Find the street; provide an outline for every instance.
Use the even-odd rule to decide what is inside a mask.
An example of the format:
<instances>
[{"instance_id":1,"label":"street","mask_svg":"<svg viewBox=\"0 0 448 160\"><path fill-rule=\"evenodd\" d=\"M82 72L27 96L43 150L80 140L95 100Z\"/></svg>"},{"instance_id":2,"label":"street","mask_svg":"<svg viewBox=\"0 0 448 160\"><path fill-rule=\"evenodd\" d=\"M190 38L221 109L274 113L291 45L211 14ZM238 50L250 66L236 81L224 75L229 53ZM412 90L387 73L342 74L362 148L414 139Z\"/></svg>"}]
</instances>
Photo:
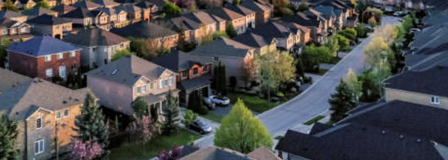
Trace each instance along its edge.
<instances>
[{"instance_id":1,"label":"street","mask_svg":"<svg viewBox=\"0 0 448 160\"><path fill-rule=\"evenodd\" d=\"M283 104L275 108L258 115L259 119L263 122L273 137L284 134L289 129L302 124L312 118L318 115L328 115L330 106L328 100L335 89L337 85L339 85L340 81L346 74L351 67L356 73L363 72L364 64L363 60L364 56L363 53L365 48L373 38L370 36L365 39L337 64L331 69L321 78L317 81L305 91L298 96ZM213 145L213 134L210 134L196 141L196 144L201 147ZM382 20L382 25L391 24L397 24L399 18L384 16ZM309 126L304 130L309 132Z\"/></svg>"}]
</instances>

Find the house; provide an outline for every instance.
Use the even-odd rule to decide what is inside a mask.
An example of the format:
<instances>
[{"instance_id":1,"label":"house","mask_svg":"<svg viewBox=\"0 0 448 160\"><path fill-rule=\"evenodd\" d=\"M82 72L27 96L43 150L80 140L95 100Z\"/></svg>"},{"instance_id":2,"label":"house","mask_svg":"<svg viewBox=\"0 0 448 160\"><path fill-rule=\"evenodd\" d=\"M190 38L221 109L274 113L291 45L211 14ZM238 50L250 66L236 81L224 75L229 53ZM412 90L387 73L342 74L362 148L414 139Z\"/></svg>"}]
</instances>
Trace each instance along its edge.
<instances>
[{"instance_id":1,"label":"house","mask_svg":"<svg viewBox=\"0 0 448 160\"><path fill-rule=\"evenodd\" d=\"M1 19L0 20L0 39L6 39L14 41L18 41L23 40L25 41L33 37L30 33L30 25L13 20L9 18L3 18Z\"/></svg>"},{"instance_id":2,"label":"house","mask_svg":"<svg viewBox=\"0 0 448 160\"><path fill-rule=\"evenodd\" d=\"M326 36L329 30L328 29L333 27L333 23L331 23L332 19L326 19L321 12L318 12L318 11L311 8L310 9L303 12L303 15L310 19L315 20L316 20L322 23L322 30L321 34L325 36ZM297 13L302 17L301 13Z\"/></svg>"},{"instance_id":3,"label":"house","mask_svg":"<svg viewBox=\"0 0 448 160\"><path fill-rule=\"evenodd\" d=\"M54 38L50 36L37 36L25 42L11 44L7 49L9 63L8 65L10 70L31 77L37 77L49 80L54 77L60 77L65 79L67 75L77 73L78 67L80 67L80 52L81 48L76 47L70 44Z\"/></svg>"},{"instance_id":4,"label":"house","mask_svg":"<svg viewBox=\"0 0 448 160\"><path fill-rule=\"evenodd\" d=\"M141 8L145 9L149 9L151 13L155 13L162 9L161 6L162 8L165 2L161 0L160 1L160 5L157 5L151 2L147 1L142 1L135 3L135 5Z\"/></svg>"},{"instance_id":5,"label":"house","mask_svg":"<svg viewBox=\"0 0 448 160\"><path fill-rule=\"evenodd\" d=\"M294 42L295 40L295 44L300 44L302 45L307 44L311 42L311 29L310 29L307 27L300 25L296 23L285 23L283 24L289 26L291 30L295 35L300 35L300 37L298 37L296 36ZM297 32L299 33L296 33Z\"/></svg>"},{"instance_id":6,"label":"house","mask_svg":"<svg viewBox=\"0 0 448 160\"><path fill-rule=\"evenodd\" d=\"M29 81L32 80L32 79L26 76L1 68L0 69L0 75L2 75L2 77L0 77L0 95L5 92L12 88L16 87Z\"/></svg>"},{"instance_id":7,"label":"house","mask_svg":"<svg viewBox=\"0 0 448 160\"><path fill-rule=\"evenodd\" d=\"M237 13L245 16L245 28L248 29L252 29L256 28L255 17L256 12L245 7L241 5L237 5L229 4L224 6L226 8Z\"/></svg>"},{"instance_id":8,"label":"house","mask_svg":"<svg viewBox=\"0 0 448 160\"><path fill-rule=\"evenodd\" d=\"M437 66L427 70L421 71L409 71L398 74L389 78L384 81L385 85L384 87L385 97L386 101L392 101L397 100L430 106L443 108L448 109L448 95L445 89L448 89L448 86L445 86L444 80L448 79L448 77L445 77L445 73L448 73L448 67Z\"/></svg>"},{"instance_id":9,"label":"house","mask_svg":"<svg viewBox=\"0 0 448 160\"><path fill-rule=\"evenodd\" d=\"M233 25L238 34L241 34L245 32L247 28L248 24L246 22L246 16L242 14L238 13L227 8L221 7L217 7L215 8L210 9L206 12L208 12L212 14L225 20L226 20L226 26L231 25Z\"/></svg>"},{"instance_id":10,"label":"house","mask_svg":"<svg viewBox=\"0 0 448 160\"><path fill-rule=\"evenodd\" d=\"M143 22L134 23L122 28L117 28L111 29L111 32L119 35L125 37L133 37L139 39L143 39L151 41L152 45L154 45L154 47L159 47L163 46L166 48L171 49L171 48L176 46L177 44L178 37L178 33L175 32L166 27L153 23L145 21L141 21Z\"/></svg>"},{"instance_id":11,"label":"house","mask_svg":"<svg viewBox=\"0 0 448 160\"><path fill-rule=\"evenodd\" d=\"M270 52L275 51L277 48L277 42L278 42L275 38L265 37L264 36L249 32L235 37L234 38L233 40L250 47L256 50L253 52L259 55L263 55Z\"/></svg>"},{"instance_id":12,"label":"house","mask_svg":"<svg viewBox=\"0 0 448 160\"><path fill-rule=\"evenodd\" d=\"M57 17L58 15L58 13L53 11L52 10L41 7L33 7L32 9L28 10L22 12L22 14L28 16L28 19L31 19L45 14L50 15Z\"/></svg>"},{"instance_id":13,"label":"house","mask_svg":"<svg viewBox=\"0 0 448 160\"><path fill-rule=\"evenodd\" d=\"M207 97L211 94L210 83L211 85L211 78L212 62L213 64L212 58L181 52L183 51L174 51L153 60L153 62L170 70L177 73L177 87L181 90L179 94L179 101L181 105L188 105L189 97L192 92L198 91L202 96Z\"/></svg>"},{"instance_id":14,"label":"house","mask_svg":"<svg viewBox=\"0 0 448 160\"><path fill-rule=\"evenodd\" d=\"M72 90L56 84L37 78L31 79L18 74L0 69L1 74L0 79L0 86L11 84L14 85L7 90L3 91L0 95L0 115L5 115L17 123L17 127L18 133L15 145L16 149L21 150L15 159L49 159L54 157L56 147L61 155L68 152L68 146L71 142L72 136L77 136L77 132L72 128L76 128L75 123L76 116L80 115L83 102L89 89L85 88L76 90ZM57 137L57 143L55 140Z\"/></svg>"},{"instance_id":15,"label":"house","mask_svg":"<svg viewBox=\"0 0 448 160\"><path fill-rule=\"evenodd\" d=\"M79 1L73 4L74 7L79 8L79 7L84 8L89 10L93 10L101 7L101 5L93 2L92 1L88 1L82 0L83 1Z\"/></svg>"},{"instance_id":16,"label":"house","mask_svg":"<svg viewBox=\"0 0 448 160\"><path fill-rule=\"evenodd\" d=\"M123 10L128 13L127 14L128 17L127 17L130 22L131 23L135 23L141 21L148 21L150 20L150 16L151 10L146 8L142 8L137 6L133 4L129 4L129 3L127 4L123 4L115 8L115 9L119 10Z\"/></svg>"},{"instance_id":17,"label":"house","mask_svg":"<svg viewBox=\"0 0 448 160\"><path fill-rule=\"evenodd\" d=\"M112 1L110 0L94 0L93 2L99 5L101 6L99 7L109 8L113 8L118 6L121 4Z\"/></svg>"},{"instance_id":18,"label":"house","mask_svg":"<svg viewBox=\"0 0 448 160\"><path fill-rule=\"evenodd\" d=\"M244 71L244 63L252 61L256 50L251 47L231 39L225 38L221 38L208 43L205 45L199 46L194 50L189 53L191 54L206 57L213 59L213 65L216 66L220 63L226 66L226 78L229 79L234 76L237 80L237 86L246 86L246 79L247 75Z\"/></svg>"},{"instance_id":19,"label":"house","mask_svg":"<svg viewBox=\"0 0 448 160\"><path fill-rule=\"evenodd\" d=\"M210 147L203 148L186 155L180 158L179 160L282 160L278 157L268 149L263 147L255 150L247 154L244 154L230 149L224 148L219 148L214 146L210 146Z\"/></svg>"},{"instance_id":20,"label":"house","mask_svg":"<svg viewBox=\"0 0 448 160\"><path fill-rule=\"evenodd\" d=\"M16 0L14 4L18 7L16 8L23 10L34 7L36 4L36 2L32 0Z\"/></svg>"},{"instance_id":21,"label":"house","mask_svg":"<svg viewBox=\"0 0 448 160\"><path fill-rule=\"evenodd\" d=\"M284 159L296 160L315 159L350 160L358 159L367 160L407 160L412 159L417 160L438 159L440 160L447 159L446 154L447 150L445 146L448 144L446 133L447 128L443 127L448 119L448 110L406 102L398 101L392 101L385 103L380 103L361 107L351 111L349 117L334 125L328 125L320 123L315 123L308 135L296 131L288 130L284 137L281 139L275 148Z\"/></svg>"},{"instance_id":22,"label":"house","mask_svg":"<svg viewBox=\"0 0 448 160\"><path fill-rule=\"evenodd\" d=\"M162 113L162 109L166 104L166 94L171 91L176 98L178 94L178 90L176 88L176 73L170 70L133 55L121 58L108 64L86 73L87 77L87 85L99 99L99 103L107 108L130 116L134 114L131 104L137 97L142 97L148 104L152 108L158 108L159 112L157 113Z\"/></svg>"},{"instance_id":23,"label":"house","mask_svg":"<svg viewBox=\"0 0 448 160\"><path fill-rule=\"evenodd\" d=\"M338 16L335 12L334 8L331 6L317 6L313 8L313 9L322 14L321 15L321 16L328 20L328 32L333 33L334 33L338 30L342 29L343 22L342 19L342 12L337 12L339 13Z\"/></svg>"},{"instance_id":24,"label":"house","mask_svg":"<svg viewBox=\"0 0 448 160\"><path fill-rule=\"evenodd\" d=\"M306 27L311 31L310 33L312 41L316 43L321 43L323 39L325 36L323 25L323 22L320 21L315 19L312 19L306 16L305 14L301 13L297 13L297 15L288 16L282 17L282 19L281 20L285 22L298 24L298 25Z\"/></svg>"},{"instance_id":25,"label":"house","mask_svg":"<svg viewBox=\"0 0 448 160\"><path fill-rule=\"evenodd\" d=\"M88 26L92 26L98 22L98 18L93 14L91 10L86 9L86 8L79 7L67 13L59 17L61 17L73 23L73 26L78 26L83 28L87 28Z\"/></svg>"},{"instance_id":26,"label":"house","mask_svg":"<svg viewBox=\"0 0 448 160\"><path fill-rule=\"evenodd\" d=\"M113 8L99 8L92 11L93 15L99 18L95 18L95 22L96 26L103 29L108 30L112 28L120 28L125 26L129 24L130 23L127 18L128 14L127 12L118 8L119 9Z\"/></svg>"},{"instance_id":27,"label":"house","mask_svg":"<svg viewBox=\"0 0 448 160\"><path fill-rule=\"evenodd\" d=\"M76 3L77 2L79 1L77 0L57 0L55 6L52 7L54 7L60 5L70 5L70 6Z\"/></svg>"},{"instance_id":28,"label":"house","mask_svg":"<svg viewBox=\"0 0 448 160\"><path fill-rule=\"evenodd\" d=\"M64 37L63 41L73 44L78 47L82 48L81 55L81 66L88 66L91 68L95 68L110 63L112 57L118 50L129 49L130 41L125 38L110 32L101 29L95 28L97 29L86 29L82 30L75 34L70 34Z\"/></svg>"},{"instance_id":29,"label":"house","mask_svg":"<svg viewBox=\"0 0 448 160\"><path fill-rule=\"evenodd\" d=\"M60 17L55 17L47 14L43 14L45 15L38 16L27 21L27 23L31 25L31 32L32 34L41 35L50 35L56 38L61 39L62 39L64 34L69 32L72 31L72 22Z\"/></svg>"},{"instance_id":30,"label":"house","mask_svg":"<svg viewBox=\"0 0 448 160\"><path fill-rule=\"evenodd\" d=\"M60 0L46 0L46 1L49 5L50 7L54 7L58 4L56 3L60 3Z\"/></svg>"},{"instance_id":31,"label":"house","mask_svg":"<svg viewBox=\"0 0 448 160\"><path fill-rule=\"evenodd\" d=\"M249 32L253 33L257 35L261 36L269 42L275 40L276 40L276 46L277 48L281 48L283 50L290 51L295 44L296 40L296 39L300 39L300 32L292 32L292 30L288 27L287 27L280 23L276 22L268 22L264 24ZM242 43L250 46L256 48L255 46L249 45L251 43L246 43L245 37L237 37L234 39ZM251 36L249 37L255 38L255 36Z\"/></svg>"},{"instance_id":32,"label":"house","mask_svg":"<svg viewBox=\"0 0 448 160\"><path fill-rule=\"evenodd\" d=\"M199 44L204 36L209 36L218 31L225 31L226 27L226 21L223 19L203 11L199 11L197 12L190 13L180 16L182 17L177 17L169 19L167 23L172 24L173 30L184 31L185 39L187 41L198 42Z\"/></svg>"},{"instance_id":33,"label":"house","mask_svg":"<svg viewBox=\"0 0 448 160\"><path fill-rule=\"evenodd\" d=\"M5 11L0 11L0 18L9 18L16 21L21 22L25 22L27 20L27 16L21 14L21 13L9 10L3 10Z\"/></svg>"},{"instance_id":34,"label":"house","mask_svg":"<svg viewBox=\"0 0 448 160\"><path fill-rule=\"evenodd\" d=\"M273 13L273 7L270 3L260 0L244 0L240 2L240 5L250 10L255 11L255 25L258 26L268 22L271 17Z\"/></svg>"},{"instance_id":35,"label":"house","mask_svg":"<svg viewBox=\"0 0 448 160\"><path fill-rule=\"evenodd\" d=\"M70 6L69 5L61 4L62 5L58 5L52 8L52 11L56 12L59 15L63 15L72 11L76 9L76 7Z\"/></svg>"}]
</instances>

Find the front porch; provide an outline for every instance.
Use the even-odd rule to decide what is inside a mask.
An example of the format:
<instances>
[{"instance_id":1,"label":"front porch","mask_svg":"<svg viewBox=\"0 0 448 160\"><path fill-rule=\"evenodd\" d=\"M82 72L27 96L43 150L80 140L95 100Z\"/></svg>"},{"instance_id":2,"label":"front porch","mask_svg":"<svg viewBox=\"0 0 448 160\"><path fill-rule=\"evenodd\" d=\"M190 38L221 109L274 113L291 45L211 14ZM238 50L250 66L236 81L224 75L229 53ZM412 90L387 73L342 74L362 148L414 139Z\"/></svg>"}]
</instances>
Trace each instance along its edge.
<instances>
[{"instance_id":1,"label":"front porch","mask_svg":"<svg viewBox=\"0 0 448 160\"><path fill-rule=\"evenodd\" d=\"M148 110L151 116L154 109L158 115L163 115L163 108L167 105L166 98L166 97L168 93L164 93L156 95L152 94L149 94L145 96L141 97L147 102L148 106ZM179 91L181 90L176 89L174 90L172 90L172 96L177 97L175 98L179 97ZM164 117L162 116L158 116L158 120L160 121L164 121Z\"/></svg>"}]
</instances>

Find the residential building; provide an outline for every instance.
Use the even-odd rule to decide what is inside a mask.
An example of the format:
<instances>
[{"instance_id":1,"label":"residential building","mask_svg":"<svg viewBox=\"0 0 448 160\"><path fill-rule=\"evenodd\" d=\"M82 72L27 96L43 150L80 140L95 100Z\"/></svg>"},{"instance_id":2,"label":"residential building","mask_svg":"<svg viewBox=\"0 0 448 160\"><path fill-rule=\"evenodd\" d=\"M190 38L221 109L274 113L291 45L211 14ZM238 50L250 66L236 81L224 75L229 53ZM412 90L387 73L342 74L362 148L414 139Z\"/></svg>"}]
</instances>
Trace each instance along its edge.
<instances>
[{"instance_id":1,"label":"residential building","mask_svg":"<svg viewBox=\"0 0 448 160\"><path fill-rule=\"evenodd\" d=\"M36 4L36 2L32 0L16 0L14 4L18 7L16 8L23 10L34 7Z\"/></svg>"},{"instance_id":2,"label":"residential building","mask_svg":"<svg viewBox=\"0 0 448 160\"><path fill-rule=\"evenodd\" d=\"M64 79L70 74L77 73L78 67L80 67L80 52L81 48L76 47L70 44L54 38L50 36L37 36L27 41L12 44L7 48L9 64L8 65L10 70L31 77L37 77L49 80L54 77L60 77Z\"/></svg>"},{"instance_id":3,"label":"residential building","mask_svg":"<svg viewBox=\"0 0 448 160\"><path fill-rule=\"evenodd\" d=\"M38 6L34 7L33 8L22 12L22 14L28 16L28 19L32 19L38 16L45 15L43 14L51 15L57 17L58 15L58 13L53 11L52 10L41 7L36 7Z\"/></svg>"},{"instance_id":4,"label":"residential building","mask_svg":"<svg viewBox=\"0 0 448 160\"><path fill-rule=\"evenodd\" d=\"M254 29L256 26L255 20L255 16L256 12L245 7L241 5L237 5L229 4L224 6L226 8L237 13L245 16L245 25L246 29Z\"/></svg>"},{"instance_id":5,"label":"residential building","mask_svg":"<svg viewBox=\"0 0 448 160\"><path fill-rule=\"evenodd\" d=\"M214 146L210 146L205 148L199 149L193 152L183 156L178 160L280 160L282 159L278 157L268 149L263 147L261 148L256 149L248 154L244 154L230 149L224 148L219 148Z\"/></svg>"},{"instance_id":6,"label":"residential building","mask_svg":"<svg viewBox=\"0 0 448 160\"><path fill-rule=\"evenodd\" d=\"M320 123L315 123L308 135L296 131L288 130L284 137L280 140L276 147L283 159L297 160L320 159L343 160L353 160L357 159L368 160L407 160L412 159L417 160L438 159L440 160L447 159L446 155L448 142L446 133L447 128L443 127L448 119L448 111L444 109L434 107L399 101L392 101L385 103L381 103L364 106L355 109L349 112L349 116L340 122L333 125L328 125ZM325 151L321 150L325 147Z\"/></svg>"},{"instance_id":7,"label":"residential building","mask_svg":"<svg viewBox=\"0 0 448 160\"><path fill-rule=\"evenodd\" d=\"M143 22L134 23L122 28L115 28L111 30L111 32L119 35L125 37L133 37L138 39L142 39L149 40L151 44L154 47L159 47L163 46L166 48L171 49L171 48L176 46L177 44L178 37L178 33L175 32L171 30L167 27L146 21L141 21Z\"/></svg>"},{"instance_id":8,"label":"residential building","mask_svg":"<svg viewBox=\"0 0 448 160\"><path fill-rule=\"evenodd\" d=\"M254 49L254 53L259 55L263 55L270 52L275 51L277 48L277 42L278 42L275 38L267 37L262 36L254 33L249 32L235 37L233 40L250 47Z\"/></svg>"},{"instance_id":9,"label":"residential building","mask_svg":"<svg viewBox=\"0 0 448 160\"><path fill-rule=\"evenodd\" d=\"M88 66L91 68L95 68L110 63L112 57L118 50L129 49L130 41L125 38L110 32L101 29L95 28L97 29L86 29L82 30L75 34L70 34L64 37L63 41L71 43L81 48L82 48L81 55L81 66Z\"/></svg>"},{"instance_id":10,"label":"residential building","mask_svg":"<svg viewBox=\"0 0 448 160\"><path fill-rule=\"evenodd\" d=\"M170 70L133 55L121 58L108 64L86 73L87 77L87 85L99 99L99 103L107 108L130 116L134 114L131 104L137 97L142 97L147 102L149 107L154 108L154 107L158 108L160 114L163 112L161 107L166 106L166 94L171 91L173 96L177 97L178 91L176 88L176 73Z\"/></svg>"},{"instance_id":11,"label":"residential building","mask_svg":"<svg viewBox=\"0 0 448 160\"><path fill-rule=\"evenodd\" d=\"M244 86L247 84L246 79L247 75L244 71L244 64L247 62L252 61L255 53L255 49L251 47L231 39L225 38L221 38L208 43L205 45L199 46L194 50L189 53L192 54L207 57L213 59L213 65L217 66L220 63L226 66L226 78L229 79L234 76L237 80L237 86Z\"/></svg>"},{"instance_id":12,"label":"residential building","mask_svg":"<svg viewBox=\"0 0 448 160\"><path fill-rule=\"evenodd\" d=\"M145 9L149 9L151 13L155 13L162 9L161 6L162 8L165 2L161 0L160 1L156 1L160 3L160 5L158 5L148 1L142 1L135 3L135 5L141 8Z\"/></svg>"},{"instance_id":13,"label":"residential building","mask_svg":"<svg viewBox=\"0 0 448 160\"><path fill-rule=\"evenodd\" d=\"M25 41L33 37L30 33L30 25L13 20L9 18L3 18L1 19L0 20L0 39L5 39L14 41L18 41L23 40Z\"/></svg>"},{"instance_id":14,"label":"residential building","mask_svg":"<svg viewBox=\"0 0 448 160\"><path fill-rule=\"evenodd\" d=\"M70 6L69 5L61 4L62 5L58 5L52 8L52 11L56 12L59 15L63 15L72 11L76 9L76 7Z\"/></svg>"},{"instance_id":15,"label":"residential building","mask_svg":"<svg viewBox=\"0 0 448 160\"><path fill-rule=\"evenodd\" d=\"M121 9L112 8L106 7L108 8L99 8L92 11L92 14L96 17L94 21L94 25L95 23L97 27L107 30L109 30L112 28L120 28L125 26L129 24L130 23L127 18L128 14L127 12Z\"/></svg>"},{"instance_id":16,"label":"residential building","mask_svg":"<svg viewBox=\"0 0 448 160\"><path fill-rule=\"evenodd\" d=\"M321 34L325 36L328 34L329 28L331 28L333 27L333 23L331 23L332 19L326 19L321 12L319 12L311 8L308 10L303 12L303 15L310 19L315 20L316 20L322 23L322 27ZM300 14L299 12L298 14ZM301 14L300 16L302 16Z\"/></svg>"},{"instance_id":17,"label":"residential building","mask_svg":"<svg viewBox=\"0 0 448 160\"><path fill-rule=\"evenodd\" d=\"M195 55L193 54L185 53L181 51L174 51L170 53L156 59L152 61L159 65L169 69L177 73L177 87L181 90L179 94L179 100L180 104L187 107L189 99L190 94L195 91L199 92L201 96L208 97L211 93L211 73L213 60L209 57Z\"/></svg>"},{"instance_id":18,"label":"residential building","mask_svg":"<svg viewBox=\"0 0 448 160\"><path fill-rule=\"evenodd\" d=\"M249 32L256 34L263 37L265 39L269 42L276 40L276 46L277 48L281 48L283 50L290 51L296 43L295 39L296 40L300 40L300 33L302 32L294 32L288 27L287 27L280 23L276 22L268 22L264 24ZM235 40L255 48L259 48L254 46L245 43L246 41L241 39L243 38L238 36ZM254 38L256 36L250 36Z\"/></svg>"},{"instance_id":19,"label":"residential building","mask_svg":"<svg viewBox=\"0 0 448 160\"><path fill-rule=\"evenodd\" d=\"M141 21L148 21L150 20L150 16L151 10L146 8L142 8L137 6L133 4L127 3L128 4L123 4L117 7L114 8L118 10L125 10L123 11L127 12L127 18L130 22L131 23L135 23Z\"/></svg>"},{"instance_id":20,"label":"residential building","mask_svg":"<svg viewBox=\"0 0 448 160\"><path fill-rule=\"evenodd\" d=\"M110 0L94 0L93 2L99 5L101 6L99 7L109 8L113 8L119 6L120 4Z\"/></svg>"},{"instance_id":21,"label":"residential building","mask_svg":"<svg viewBox=\"0 0 448 160\"><path fill-rule=\"evenodd\" d=\"M242 1L241 1L240 5L255 12L255 25L258 26L268 22L271 17L273 13L273 5L270 4L270 3L260 0L244 0Z\"/></svg>"},{"instance_id":22,"label":"residential building","mask_svg":"<svg viewBox=\"0 0 448 160\"><path fill-rule=\"evenodd\" d=\"M298 37L296 36L294 40L295 42L295 44L300 44L302 45L307 44L311 42L311 29L310 29L307 27L300 25L296 23L288 23L284 25L288 25L295 35L300 35L300 37ZM299 33L294 33L297 32Z\"/></svg>"},{"instance_id":23,"label":"residential building","mask_svg":"<svg viewBox=\"0 0 448 160\"><path fill-rule=\"evenodd\" d=\"M25 22L27 20L27 16L21 14L21 13L9 10L3 10L5 11L0 11L0 18L9 18L16 21L21 22Z\"/></svg>"},{"instance_id":24,"label":"residential building","mask_svg":"<svg viewBox=\"0 0 448 160\"><path fill-rule=\"evenodd\" d=\"M83 28L87 28L89 26L93 26L98 20L97 16L93 14L91 10L86 9L86 8L79 7L74 10L67 13L59 17L61 17L73 23L73 26L78 26Z\"/></svg>"},{"instance_id":25,"label":"residential building","mask_svg":"<svg viewBox=\"0 0 448 160\"><path fill-rule=\"evenodd\" d=\"M226 20L226 26L229 25L233 25L238 34L241 34L247 31L247 27L249 23L246 23L246 18L248 18L244 15L231 10L227 8L221 7L218 7L210 9L206 12L208 12L212 14L225 20Z\"/></svg>"},{"instance_id":26,"label":"residential building","mask_svg":"<svg viewBox=\"0 0 448 160\"><path fill-rule=\"evenodd\" d=\"M79 7L84 8L88 10L93 10L101 7L101 5L93 2L92 1L88 1L82 0L83 1L79 1L73 4L74 7L79 8Z\"/></svg>"},{"instance_id":27,"label":"residential building","mask_svg":"<svg viewBox=\"0 0 448 160\"><path fill-rule=\"evenodd\" d=\"M70 5L70 6L76 3L77 2L79 1L77 0L57 0L57 2L54 7L60 5Z\"/></svg>"},{"instance_id":28,"label":"residential building","mask_svg":"<svg viewBox=\"0 0 448 160\"><path fill-rule=\"evenodd\" d=\"M76 116L80 115L83 102L89 89L85 88L76 90L72 90L56 84L37 78L33 79L29 78L23 78L23 76L9 71L3 71L0 69L2 76L0 76L0 86L10 83L14 85L7 90L3 91L0 95L0 116L5 115L17 123L17 127L18 133L15 146L20 151L15 159L49 159L55 156L55 149L57 149L59 154L69 153L68 146L71 142L72 136L77 136L78 133L74 130Z\"/></svg>"},{"instance_id":29,"label":"residential building","mask_svg":"<svg viewBox=\"0 0 448 160\"><path fill-rule=\"evenodd\" d=\"M56 17L45 14L44 15L38 16L27 21L27 23L31 25L31 32L32 34L41 35L50 35L56 38L61 39L62 39L64 34L72 31L72 22L60 17Z\"/></svg>"},{"instance_id":30,"label":"residential building","mask_svg":"<svg viewBox=\"0 0 448 160\"><path fill-rule=\"evenodd\" d=\"M281 20L285 22L298 24L298 25L306 27L310 29L311 40L316 43L321 43L326 34L324 32L323 24L321 21L307 17L305 14L301 13L297 13L297 15L288 16L282 17L282 19Z\"/></svg>"}]
</instances>

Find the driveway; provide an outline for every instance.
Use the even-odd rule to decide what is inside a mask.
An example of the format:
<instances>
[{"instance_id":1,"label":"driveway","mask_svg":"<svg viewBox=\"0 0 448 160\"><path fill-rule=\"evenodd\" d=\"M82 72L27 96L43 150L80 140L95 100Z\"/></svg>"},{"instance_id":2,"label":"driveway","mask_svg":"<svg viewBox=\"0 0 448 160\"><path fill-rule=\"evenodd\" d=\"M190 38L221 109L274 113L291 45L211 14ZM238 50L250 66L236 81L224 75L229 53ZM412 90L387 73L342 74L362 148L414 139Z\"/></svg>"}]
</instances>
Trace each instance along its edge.
<instances>
[{"instance_id":1,"label":"driveway","mask_svg":"<svg viewBox=\"0 0 448 160\"><path fill-rule=\"evenodd\" d=\"M282 105L258 115L259 119L263 122L273 137L284 134L289 128L294 128L303 132L309 132L309 127L301 129L296 127L314 117L321 114L328 115L330 106L328 100L338 84L351 67L356 72L362 72L364 65L363 58L364 60L363 52L365 47L368 45L372 38L371 36L367 38L355 48L337 64L331 69L321 78L317 81L305 91L298 96L283 104ZM195 141L201 147L213 145L213 137L211 135ZM398 18L385 16L382 21L382 25L399 23Z\"/></svg>"}]
</instances>

